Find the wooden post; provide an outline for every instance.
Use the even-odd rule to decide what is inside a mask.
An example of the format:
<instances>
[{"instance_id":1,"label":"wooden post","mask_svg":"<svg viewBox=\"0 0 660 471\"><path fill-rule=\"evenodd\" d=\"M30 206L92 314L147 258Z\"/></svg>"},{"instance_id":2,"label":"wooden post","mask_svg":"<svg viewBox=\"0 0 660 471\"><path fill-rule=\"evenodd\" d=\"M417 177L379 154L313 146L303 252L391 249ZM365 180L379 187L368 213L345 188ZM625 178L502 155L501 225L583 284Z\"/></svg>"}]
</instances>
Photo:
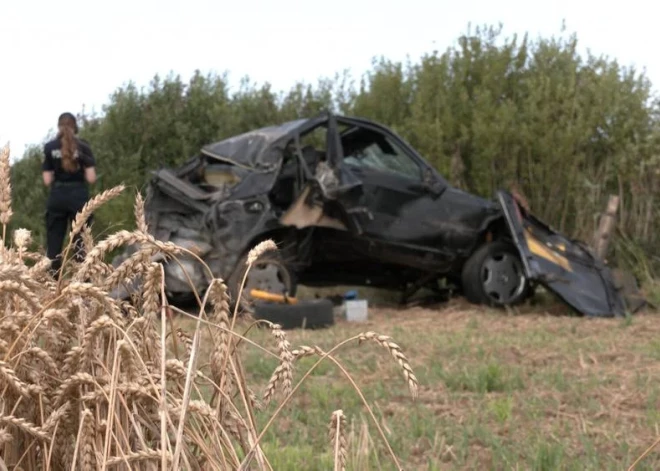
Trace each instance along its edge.
<instances>
[{"instance_id":1,"label":"wooden post","mask_svg":"<svg viewBox=\"0 0 660 471\"><path fill-rule=\"evenodd\" d=\"M619 202L619 197L615 195L610 195L605 213L601 215L599 222L599 226L594 235L593 244L592 244L595 254L599 259L604 260L607 251L612 232L615 226L615 220Z\"/></svg>"}]
</instances>

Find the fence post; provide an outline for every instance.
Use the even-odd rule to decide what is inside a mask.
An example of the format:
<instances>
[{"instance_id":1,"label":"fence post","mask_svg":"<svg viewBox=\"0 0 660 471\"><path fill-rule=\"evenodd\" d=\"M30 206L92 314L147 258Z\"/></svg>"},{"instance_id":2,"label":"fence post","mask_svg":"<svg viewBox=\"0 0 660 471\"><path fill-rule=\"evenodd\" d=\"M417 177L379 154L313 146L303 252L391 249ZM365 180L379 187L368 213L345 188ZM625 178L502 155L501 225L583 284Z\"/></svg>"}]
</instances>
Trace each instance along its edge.
<instances>
[{"instance_id":1,"label":"fence post","mask_svg":"<svg viewBox=\"0 0 660 471\"><path fill-rule=\"evenodd\" d=\"M620 198L616 195L610 195L605 213L602 214L599 221L599 225L594 235L592 246L597 257L602 260L605 258L613 230L615 226L615 220Z\"/></svg>"}]
</instances>

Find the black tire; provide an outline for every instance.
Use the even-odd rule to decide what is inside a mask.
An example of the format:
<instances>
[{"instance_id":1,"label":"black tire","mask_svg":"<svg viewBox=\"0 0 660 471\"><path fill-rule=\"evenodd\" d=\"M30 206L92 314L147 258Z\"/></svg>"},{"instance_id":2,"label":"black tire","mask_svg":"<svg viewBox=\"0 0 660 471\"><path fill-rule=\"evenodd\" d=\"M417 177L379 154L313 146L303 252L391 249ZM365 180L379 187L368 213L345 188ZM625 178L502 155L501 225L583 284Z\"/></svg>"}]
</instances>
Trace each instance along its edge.
<instances>
[{"instance_id":1,"label":"black tire","mask_svg":"<svg viewBox=\"0 0 660 471\"><path fill-rule=\"evenodd\" d=\"M271 292L274 294L285 294L281 291L286 291L288 296L295 297L297 290L297 279L294 272L287 267L278 252L271 252L265 254L254 263L246 281L242 294L238 312L241 313L254 313L254 303L249 296L249 292L251 288L250 281L250 276L256 273L265 265L275 265L281 273L278 273L278 278L281 274L282 280L282 286L283 290L276 287L268 286L259 286L260 289ZM238 296L247 268L247 253L238 262L233 272L227 281L232 309L238 301Z\"/></svg>"},{"instance_id":2,"label":"black tire","mask_svg":"<svg viewBox=\"0 0 660 471\"><path fill-rule=\"evenodd\" d=\"M501 307L507 305L511 306L521 303L530 295L530 284L524 273L522 262L516 248L510 243L500 240L481 245L469 258L463 266L461 280L463 294L470 303L477 304L482 304Z\"/></svg>"},{"instance_id":3,"label":"black tire","mask_svg":"<svg viewBox=\"0 0 660 471\"><path fill-rule=\"evenodd\" d=\"M315 300L300 300L295 304L286 304L257 302L254 306L254 318L267 320L273 323L281 325L283 329L293 329L302 327L312 329L327 327L334 325L335 322L332 302L327 299L319 299Z\"/></svg>"}]
</instances>

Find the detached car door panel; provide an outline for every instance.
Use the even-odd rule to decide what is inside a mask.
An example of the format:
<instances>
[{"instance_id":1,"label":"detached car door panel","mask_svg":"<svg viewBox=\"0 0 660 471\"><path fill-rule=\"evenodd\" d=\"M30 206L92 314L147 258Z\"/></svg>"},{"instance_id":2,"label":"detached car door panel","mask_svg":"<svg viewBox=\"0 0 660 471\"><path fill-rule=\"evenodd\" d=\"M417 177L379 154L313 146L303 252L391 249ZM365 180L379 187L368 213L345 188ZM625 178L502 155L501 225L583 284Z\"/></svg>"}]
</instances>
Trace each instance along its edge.
<instances>
[{"instance_id":1,"label":"detached car door panel","mask_svg":"<svg viewBox=\"0 0 660 471\"><path fill-rule=\"evenodd\" d=\"M515 243L520 252L526 273L529 279L537 281L579 312L589 316L604 317L625 315L627 309L626 300L617 286L617 282L610 268L594 256L585 246L558 233L536 218L524 211L509 192L499 191L498 196Z\"/></svg>"}]
</instances>

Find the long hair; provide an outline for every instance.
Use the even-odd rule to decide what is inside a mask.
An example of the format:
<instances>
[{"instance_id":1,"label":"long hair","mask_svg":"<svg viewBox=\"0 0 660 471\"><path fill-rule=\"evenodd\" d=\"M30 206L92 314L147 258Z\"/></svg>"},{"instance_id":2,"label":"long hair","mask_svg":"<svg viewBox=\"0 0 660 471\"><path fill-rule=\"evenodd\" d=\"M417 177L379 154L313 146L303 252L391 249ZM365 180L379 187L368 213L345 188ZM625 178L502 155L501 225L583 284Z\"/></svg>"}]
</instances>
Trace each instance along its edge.
<instances>
[{"instance_id":1,"label":"long hair","mask_svg":"<svg viewBox=\"0 0 660 471\"><path fill-rule=\"evenodd\" d=\"M78 146L78 141L76 137L78 129L75 117L70 113L63 113L58 120L58 125L59 131L58 136L61 140L62 144L61 148L62 156L62 166L65 171L72 173L79 169L79 164L76 158L76 154Z\"/></svg>"}]
</instances>

